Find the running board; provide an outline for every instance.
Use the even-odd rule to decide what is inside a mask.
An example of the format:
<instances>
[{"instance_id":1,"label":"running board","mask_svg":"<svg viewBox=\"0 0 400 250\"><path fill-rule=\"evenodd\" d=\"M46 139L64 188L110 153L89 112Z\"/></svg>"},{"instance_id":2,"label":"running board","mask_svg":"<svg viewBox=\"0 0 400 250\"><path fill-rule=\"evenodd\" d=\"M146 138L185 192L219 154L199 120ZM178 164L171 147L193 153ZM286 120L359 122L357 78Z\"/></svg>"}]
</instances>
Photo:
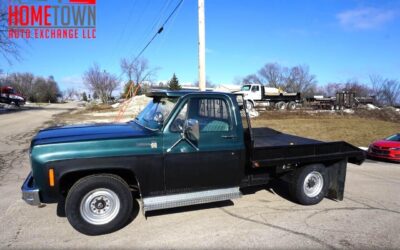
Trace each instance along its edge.
<instances>
[{"instance_id":1,"label":"running board","mask_svg":"<svg viewBox=\"0 0 400 250\"><path fill-rule=\"evenodd\" d=\"M227 200L233 199L241 197L241 193L238 186L233 188L219 189L188 193L160 196L145 198L143 200L143 204L144 212L155 210L186 206L200 204L208 203Z\"/></svg>"}]
</instances>

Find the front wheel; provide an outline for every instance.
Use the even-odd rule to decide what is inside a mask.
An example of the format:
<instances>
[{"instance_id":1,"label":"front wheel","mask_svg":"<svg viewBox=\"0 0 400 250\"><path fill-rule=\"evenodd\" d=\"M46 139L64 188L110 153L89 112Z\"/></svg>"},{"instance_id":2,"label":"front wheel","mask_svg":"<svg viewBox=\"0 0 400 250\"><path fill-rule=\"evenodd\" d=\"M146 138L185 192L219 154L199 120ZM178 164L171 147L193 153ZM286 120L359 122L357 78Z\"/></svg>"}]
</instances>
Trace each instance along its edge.
<instances>
[{"instance_id":1,"label":"front wheel","mask_svg":"<svg viewBox=\"0 0 400 250\"><path fill-rule=\"evenodd\" d=\"M125 226L131 217L133 208L133 198L126 182L117 176L109 175L94 175L83 178L75 183L68 193L65 206L65 212L68 220L73 227L78 231L87 235L97 235L111 233Z\"/></svg>"},{"instance_id":2,"label":"front wheel","mask_svg":"<svg viewBox=\"0 0 400 250\"><path fill-rule=\"evenodd\" d=\"M246 101L246 109L252 111L254 108L254 104L250 101Z\"/></svg>"},{"instance_id":3,"label":"front wheel","mask_svg":"<svg viewBox=\"0 0 400 250\"><path fill-rule=\"evenodd\" d=\"M309 165L296 170L293 177L291 184L290 190L293 198L301 204L306 205L313 205L318 203L325 197L329 185L329 181L326 169L324 165L320 164L315 164L313 165Z\"/></svg>"}]
</instances>

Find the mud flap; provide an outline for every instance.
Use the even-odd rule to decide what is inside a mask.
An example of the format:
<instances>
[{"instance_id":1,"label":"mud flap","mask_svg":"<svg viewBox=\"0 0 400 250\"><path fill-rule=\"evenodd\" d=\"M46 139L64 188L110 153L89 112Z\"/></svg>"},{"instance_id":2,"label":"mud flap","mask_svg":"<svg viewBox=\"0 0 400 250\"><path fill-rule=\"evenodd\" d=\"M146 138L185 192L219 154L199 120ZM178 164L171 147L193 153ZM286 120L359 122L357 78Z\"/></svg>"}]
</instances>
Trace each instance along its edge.
<instances>
[{"instance_id":1,"label":"mud flap","mask_svg":"<svg viewBox=\"0 0 400 250\"><path fill-rule=\"evenodd\" d=\"M327 168L330 182L330 185L328 190L327 197L328 198L336 200L343 200L346 175L347 167L347 158L343 160L332 165Z\"/></svg>"}]
</instances>

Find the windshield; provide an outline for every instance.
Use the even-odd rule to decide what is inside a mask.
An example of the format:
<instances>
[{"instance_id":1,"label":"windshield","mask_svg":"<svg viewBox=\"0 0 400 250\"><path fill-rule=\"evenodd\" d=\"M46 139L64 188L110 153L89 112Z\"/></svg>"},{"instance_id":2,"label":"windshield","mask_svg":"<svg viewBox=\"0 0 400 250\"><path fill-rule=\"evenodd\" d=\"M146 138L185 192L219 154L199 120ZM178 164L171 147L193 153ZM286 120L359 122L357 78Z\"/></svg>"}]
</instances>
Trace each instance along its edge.
<instances>
[{"instance_id":1,"label":"windshield","mask_svg":"<svg viewBox=\"0 0 400 250\"><path fill-rule=\"evenodd\" d=\"M167 118L171 112L177 102L178 98L163 97L162 98L158 97L154 97L142 111L135 119L136 122L144 127L155 130L160 129L163 125L163 123Z\"/></svg>"},{"instance_id":2,"label":"windshield","mask_svg":"<svg viewBox=\"0 0 400 250\"><path fill-rule=\"evenodd\" d=\"M241 91L249 91L251 87L251 85L243 85L241 89Z\"/></svg>"},{"instance_id":3,"label":"windshield","mask_svg":"<svg viewBox=\"0 0 400 250\"><path fill-rule=\"evenodd\" d=\"M400 134L395 134L397 135L393 135L387 138L386 139L386 140L391 141L396 141L400 142Z\"/></svg>"}]
</instances>

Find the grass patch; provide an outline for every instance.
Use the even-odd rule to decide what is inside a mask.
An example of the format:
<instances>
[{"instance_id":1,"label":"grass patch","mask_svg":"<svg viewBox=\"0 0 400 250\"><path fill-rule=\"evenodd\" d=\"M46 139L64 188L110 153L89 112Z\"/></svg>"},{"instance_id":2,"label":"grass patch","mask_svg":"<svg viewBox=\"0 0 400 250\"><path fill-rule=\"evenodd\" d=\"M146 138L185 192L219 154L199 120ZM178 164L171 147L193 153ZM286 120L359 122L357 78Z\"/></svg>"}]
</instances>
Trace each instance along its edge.
<instances>
[{"instance_id":1,"label":"grass patch","mask_svg":"<svg viewBox=\"0 0 400 250\"><path fill-rule=\"evenodd\" d=\"M370 118L360 117L356 115L352 115L340 113L326 113L288 112L271 111L262 113L260 117L251 120L253 127L269 127L285 133L326 141L345 141L357 146L368 146L372 141L383 138L396 133L400 133L400 122L386 121L375 118Z\"/></svg>"},{"instance_id":2,"label":"grass patch","mask_svg":"<svg viewBox=\"0 0 400 250\"><path fill-rule=\"evenodd\" d=\"M114 111L114 109L110 106L112 105L106 104L89 104L87 105L85 110L91 112L99 112Z\"/></svg>"}]
</instances>

